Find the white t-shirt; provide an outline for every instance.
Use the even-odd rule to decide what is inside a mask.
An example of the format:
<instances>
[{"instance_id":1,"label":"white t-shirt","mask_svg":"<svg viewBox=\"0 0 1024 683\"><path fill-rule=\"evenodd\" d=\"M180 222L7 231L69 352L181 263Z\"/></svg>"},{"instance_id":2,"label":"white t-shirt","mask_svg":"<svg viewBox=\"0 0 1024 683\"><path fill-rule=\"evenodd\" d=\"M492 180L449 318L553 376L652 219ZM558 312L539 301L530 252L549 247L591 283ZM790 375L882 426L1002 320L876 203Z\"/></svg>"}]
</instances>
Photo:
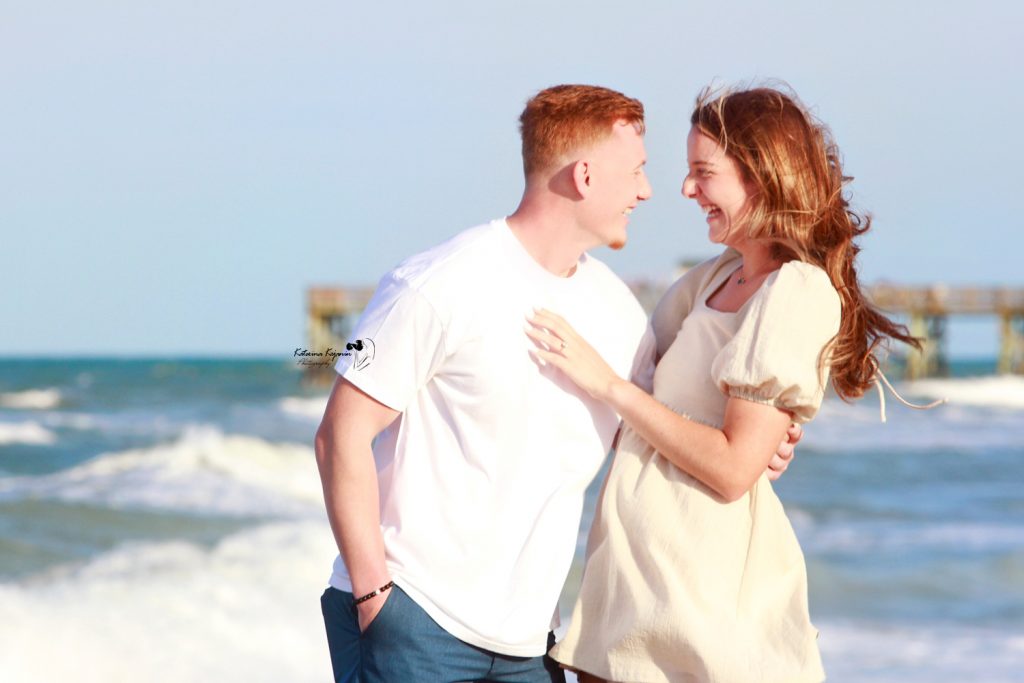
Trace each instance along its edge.
<instances>
[{"instance_id":1,"label":"white t-shirt","mask_svg":"<svg viewBox=\"0 0 1024 683\"><path fill-rule=\"evenodd\" d=\"M620 419L612 410L586 395L552 367L540 368L527 352L534 345L524 332L531 309L544 307L564 316L622 377L652 360L653 342L643 310L624 283L599 261L584 254L571 278L556 277L535 262L502 219L466 231L432 249L412 257L384 276L353 334L351 355L340 357L336 371L367 394L403 414L375 442L374 451L381 495L381 524L388 567L395 581L444 629L461 640L492 651L519 657L544 654L553 613L573 556L585 491L607 454ZM335 588L351 591L351 581L339 555L330 582Z\"/></svg>"}]
</instances>

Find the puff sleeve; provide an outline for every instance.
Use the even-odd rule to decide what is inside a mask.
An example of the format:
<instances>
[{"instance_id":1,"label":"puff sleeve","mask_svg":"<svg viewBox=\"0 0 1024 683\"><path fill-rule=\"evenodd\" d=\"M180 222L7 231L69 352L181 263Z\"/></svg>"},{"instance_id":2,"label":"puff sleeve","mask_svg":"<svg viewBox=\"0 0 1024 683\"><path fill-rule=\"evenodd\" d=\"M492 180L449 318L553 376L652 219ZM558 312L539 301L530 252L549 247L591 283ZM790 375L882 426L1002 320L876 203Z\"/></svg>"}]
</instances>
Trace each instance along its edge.
<instances>
[{"instance_id":1,"label":"puff sleeve","mask_svg":"<svg viewBox=\"0 0 1024 683\"><path fill-rule=\"evenodd\" d=\"M712 375L721 391L727 395L773 406L791 412L795 422L804 423L813 418L822 400L828 375L828 356L822 353L839 330L841 310L840 299L824 270L810 264L794 261L785 264L766 281L754 299L736 335L718 354L712 364Z\"/></svg>"}]
</instances>

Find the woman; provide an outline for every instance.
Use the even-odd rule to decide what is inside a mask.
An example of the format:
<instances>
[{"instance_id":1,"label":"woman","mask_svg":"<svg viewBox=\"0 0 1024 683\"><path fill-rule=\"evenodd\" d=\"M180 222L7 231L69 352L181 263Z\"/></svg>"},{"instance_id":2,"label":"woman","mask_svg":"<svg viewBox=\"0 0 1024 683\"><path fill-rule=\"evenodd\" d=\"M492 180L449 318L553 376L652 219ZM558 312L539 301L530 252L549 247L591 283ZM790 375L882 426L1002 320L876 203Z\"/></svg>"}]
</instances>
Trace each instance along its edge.
<instances>
[{"instance_id":1,"label":"woman","mask_svg":"<svg viewBox=\"0 0 1024 683\"><path fill-rule=\"evenodd\" d=\"M794 98L774 89L759 88L712 97L707 90L698 97L687 142L689 169L682 191L706 212L710 241L729 247L722 255L691 270L666 293L653 317L658 353L652 395L619 376L557 315L543 310L534 317L529 335L538 343L537 357L555 366L592 395L616 408L625 424L590 535L587 567L569 631L551 656L581 673L581 681L805 682L823 680L824 675L807 606L805 566L797 539L763 471L791 421L806 423L817 413L829 373L836 392L845 399L857 398L874 382L877 366L873 351L886 336L916 345L916 340L867 304L858 286L853 239L867 230L869 222L851 211L842 190L845 179L831 135Z\"/></svg>"}]
</instances>

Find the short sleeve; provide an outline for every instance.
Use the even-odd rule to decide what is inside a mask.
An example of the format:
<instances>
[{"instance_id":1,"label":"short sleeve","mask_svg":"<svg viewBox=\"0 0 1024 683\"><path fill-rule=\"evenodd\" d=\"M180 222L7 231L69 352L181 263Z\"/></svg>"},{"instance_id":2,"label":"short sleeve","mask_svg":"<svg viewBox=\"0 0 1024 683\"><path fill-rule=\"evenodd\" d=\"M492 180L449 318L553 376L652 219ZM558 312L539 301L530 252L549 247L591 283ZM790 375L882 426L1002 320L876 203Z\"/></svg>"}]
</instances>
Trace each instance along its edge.
<instances>
[{"instance_id":1,"label":"short sleeve","mask_svg":"<svg viewBox=\"0 0 1024 683\"><path fill-rule=\"evenodd\" d=\"M416 392L433 376L444 357L444 326L435 309L423 295L401 279L388 274L380 282L370 302L360 318L343 354L338 359L335 368L340 375L376 400L397 411L404 411Z\"/></svg>"},{"instance_id":2,"label":"short sleeve","mask_svg":"<svg viewBox=\"0 0 1024 683\"><path fill-rule=\"evenodd\" d=\"M806 422L813 418L820 406L827 381L828 356L822 353L839 330L841 307L840 300L826 273L818 267L800 262L789 262L769 277L754 298L736 335L722 349L713 361L712 375L720 389L729 396L774 406L792 413L796 422Z\"/></svg>"},{"instance_id":3,"label":"short sleeve","mask_svg":"<svg viewBox=\"0 0 1024 683\"><path fill-rule=\"evenodd\" d=\"M708 260L690 269L668 288L657 304L651 318L651 324L656 340L656 359L660 359L675 340L684 320L690 313L698 296L704 289L709 278L728 261L740 258L738 253L730 249L719 256Z\"/></svg>"}]
</instances>

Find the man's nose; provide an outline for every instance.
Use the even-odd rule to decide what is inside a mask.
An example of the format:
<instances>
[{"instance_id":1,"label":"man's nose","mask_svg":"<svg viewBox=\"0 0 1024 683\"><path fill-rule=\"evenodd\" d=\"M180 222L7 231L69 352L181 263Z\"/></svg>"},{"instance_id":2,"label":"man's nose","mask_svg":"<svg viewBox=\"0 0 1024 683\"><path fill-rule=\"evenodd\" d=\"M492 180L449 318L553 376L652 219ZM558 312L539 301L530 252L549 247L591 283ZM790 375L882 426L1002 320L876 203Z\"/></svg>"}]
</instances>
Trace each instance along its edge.
<instances>
[{"instance_id":1,"label":"man's nose","mask_svg":"<svg viewBox=\"0 0 1024 683\"><path fill-rule=\"evenodd\" d=\"M647 200L652 196L653 190L646 174L643 174L637 196L641 200Z\"/></svg>"}]
</instances>

